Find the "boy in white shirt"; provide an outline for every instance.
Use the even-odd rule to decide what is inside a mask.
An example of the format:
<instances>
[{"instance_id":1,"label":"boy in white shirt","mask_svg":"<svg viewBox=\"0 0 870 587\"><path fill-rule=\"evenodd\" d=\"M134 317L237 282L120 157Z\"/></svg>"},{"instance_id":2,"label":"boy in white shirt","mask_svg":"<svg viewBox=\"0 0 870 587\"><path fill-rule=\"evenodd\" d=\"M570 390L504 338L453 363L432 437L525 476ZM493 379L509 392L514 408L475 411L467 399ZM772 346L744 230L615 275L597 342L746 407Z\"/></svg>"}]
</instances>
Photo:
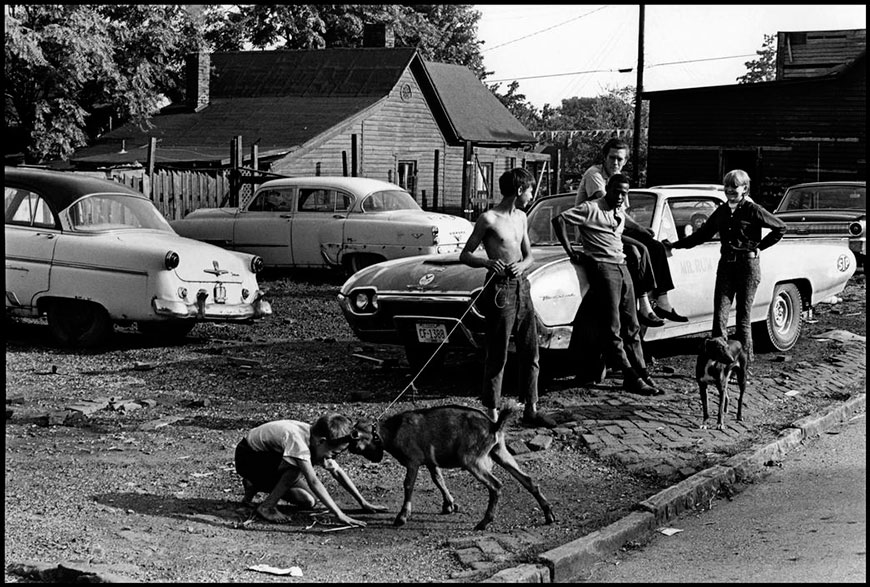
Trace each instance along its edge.
<instances>
[{"instance_id":1,"label":"boy in white shirt","mask_svg":"<svg viewBox=\"0 0 870 587\"><path fill-rule=\"evenodd\" d=\"M318 499L345 525L366 526L365 522L347 516L334 501L318 477L313 465L322 466L351 494L366 512L372 513L386 510L385 506L371 504L361 495L350 478L334 459L339 454L348 448L353 438L353 423L345 416L331 412L319 418L313 425L293 420L279 420L266 423L251 430L238 444L235 451L235 467L242 480L245 492L242 503L250 503L259 491L267 492L268 496L257 506L256 511L261 517L274 522L288 522L287 516L277 510L277 503L281 498L303 508L312 508Z\"/></svg>"}]
</instances>

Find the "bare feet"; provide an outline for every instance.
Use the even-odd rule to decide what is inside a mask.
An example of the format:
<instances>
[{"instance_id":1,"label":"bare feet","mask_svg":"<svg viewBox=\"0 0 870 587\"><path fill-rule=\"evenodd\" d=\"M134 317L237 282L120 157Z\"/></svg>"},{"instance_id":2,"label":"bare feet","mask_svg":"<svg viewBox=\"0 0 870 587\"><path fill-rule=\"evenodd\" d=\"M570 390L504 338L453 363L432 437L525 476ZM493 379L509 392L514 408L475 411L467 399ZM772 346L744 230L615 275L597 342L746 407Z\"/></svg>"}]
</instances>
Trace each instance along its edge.
<instances>
[{"instance_id":1,"label":"bare feet","mask_svg":"<svg viewBox=\"0 0 870 587\"><path fill-rule=\"evenodd\" d=\"M261 503L256 509L257 514L269 521L279 523L284 523L289 522L289 518L285 515L277 510L277 508L273 506L265 506Z\"/></svg>"}]
</instances>

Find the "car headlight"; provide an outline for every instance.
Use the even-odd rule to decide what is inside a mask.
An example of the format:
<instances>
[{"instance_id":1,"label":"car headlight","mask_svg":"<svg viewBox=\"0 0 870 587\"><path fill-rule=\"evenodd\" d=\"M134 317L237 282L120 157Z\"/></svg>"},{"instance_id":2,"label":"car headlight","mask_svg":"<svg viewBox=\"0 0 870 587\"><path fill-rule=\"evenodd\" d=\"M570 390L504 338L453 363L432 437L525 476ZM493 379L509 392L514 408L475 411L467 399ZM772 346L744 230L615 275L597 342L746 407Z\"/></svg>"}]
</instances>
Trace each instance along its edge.
<instances>
[{"instance_id":1,"label":"car headlight","mask_svg":"<svg viewBox=\"0 0 870 587\"><path fill-rule=\"evenodd\" d=\"M252 272L256 274L261 272L265 266L263 259L259 256L254 256L251 260L250 268Z\"/></svg>"},{"instance_id":2,"label":"car headlight","mask_svg":"<svg viewBox=\"0 0 870 587\"><path fill-rule=\"evenodd\" d=\"M860 221L856 221L849 224L848 231L851 236L856 237L862 235L865 229L864 223Z\"/></svg>"},{"instance_id":3,"label":"car headlight","mask_svg":"<svg viewBox=\"0 0 870 587\"><path fill-rule=\"evenodd\" d=\"M350 299L353 310L359 313L375 313L378 309L378 304L377 293L373 290L360 290L351 294Z\"/></svg>"},{"instance_id":4,"label":"car headlight","mask_svg":"<svg viewBox=\"0 0 870 587\"><path fill-rule=\"evenodd\" d=\"M433 244L438 245L439 228L436 226L432 226L432 240Z\"/></svg>"},{"instance_id":5,"label":"car headlight","mask_svg":"<svg viewBox=\"0 0 870 587\"><path fill-rule=\"evenodd\" d=\"M180 261L179 255L174 251L170 251L165 254L164 263L166 270L173 270L179 265Z\"/></svg>"}]
</instances>

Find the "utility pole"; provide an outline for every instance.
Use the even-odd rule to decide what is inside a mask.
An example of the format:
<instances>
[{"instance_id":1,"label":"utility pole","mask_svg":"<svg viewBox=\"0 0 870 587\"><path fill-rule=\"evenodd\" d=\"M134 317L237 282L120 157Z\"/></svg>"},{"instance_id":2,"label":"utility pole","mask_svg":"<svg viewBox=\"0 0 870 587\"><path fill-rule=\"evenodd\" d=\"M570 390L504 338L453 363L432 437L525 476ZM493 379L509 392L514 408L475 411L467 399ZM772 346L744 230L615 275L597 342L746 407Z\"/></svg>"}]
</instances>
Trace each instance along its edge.
<instances>
[{"instance_id":1,"label":"utility pole","mask_svg":"<svg viewBox=\"0 0 870 587\"><path fill-rule=\"evenodd\" d=\"M645 8L643 4L639 4L639 11L638 57L637 70L637 78L634 120L632 156L634 160L633 171L633 187L641 187L639 184L640 172L640 143L641 131L642 103L641 94L643 90L644 48L644 14Z\"/></svg>"}]
</instances>

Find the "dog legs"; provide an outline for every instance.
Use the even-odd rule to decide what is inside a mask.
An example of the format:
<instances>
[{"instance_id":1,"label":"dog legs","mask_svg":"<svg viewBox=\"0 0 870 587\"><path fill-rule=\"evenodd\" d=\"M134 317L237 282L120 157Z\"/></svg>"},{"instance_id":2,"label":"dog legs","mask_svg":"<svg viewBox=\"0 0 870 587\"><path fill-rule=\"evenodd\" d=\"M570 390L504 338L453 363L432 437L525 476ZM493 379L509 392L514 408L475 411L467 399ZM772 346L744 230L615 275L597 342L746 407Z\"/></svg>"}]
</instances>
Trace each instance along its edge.
<instances>
[{"instance_id":1,"label":"dog legs","mask_svg":"<svg viewBox=\"0 0 870 587\"><path fill-rule=\"evenodd\" d=\"M721 431L724 427L724 416L728 408L729 399L728 388L731 369L723 370L723 371L717 383L717 387L719 388L719 406L716 429Z\"/></svg>"}]
</instances>

